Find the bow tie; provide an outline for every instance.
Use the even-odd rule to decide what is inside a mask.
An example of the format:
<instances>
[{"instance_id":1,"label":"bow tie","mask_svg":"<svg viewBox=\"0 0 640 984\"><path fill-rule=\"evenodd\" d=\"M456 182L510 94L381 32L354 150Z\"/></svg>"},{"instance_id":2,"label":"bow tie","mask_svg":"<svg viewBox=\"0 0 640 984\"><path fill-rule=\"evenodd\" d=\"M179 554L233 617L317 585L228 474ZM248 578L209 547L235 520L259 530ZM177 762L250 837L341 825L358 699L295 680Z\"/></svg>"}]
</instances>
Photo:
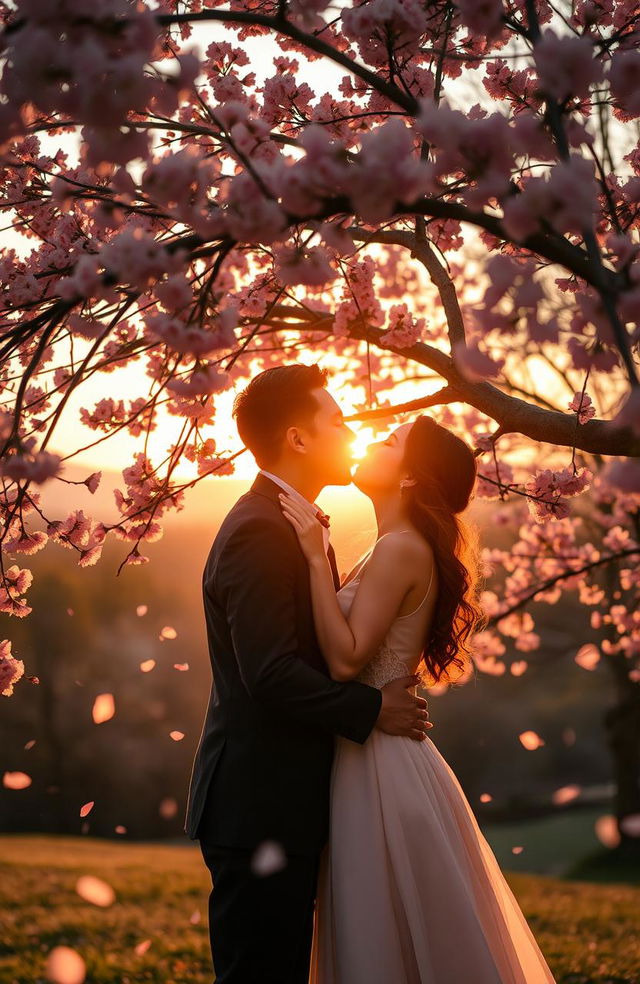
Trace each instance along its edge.
<instances>
[{"instance_id":1,"label":"bow tie","mask_svg":"<svg viewBox=\"0 0 640 984\"><path fill-rule=\"evenodd\" d=\"M318 508L315 515L318 520L325 528L329 529L330 525L330 516Z\"/></svg>"}]
</instances>

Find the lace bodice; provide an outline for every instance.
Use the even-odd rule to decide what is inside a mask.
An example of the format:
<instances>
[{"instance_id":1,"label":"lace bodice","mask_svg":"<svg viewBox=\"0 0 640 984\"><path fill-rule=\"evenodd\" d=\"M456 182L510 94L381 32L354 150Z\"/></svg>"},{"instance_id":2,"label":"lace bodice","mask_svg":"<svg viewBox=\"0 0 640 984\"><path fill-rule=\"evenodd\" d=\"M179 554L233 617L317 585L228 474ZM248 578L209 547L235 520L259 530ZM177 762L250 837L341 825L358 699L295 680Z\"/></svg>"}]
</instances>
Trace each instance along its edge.
<instances>
[{"instance_id":1,"label":"lace bodice","mask_svg":"<svg viewBox=\"0 0 640 984\"><path fill-rule=\"evenodd\" d=\"M382 644L373 658L355 677L358 681L380 688L393 679L414 673L419 665L431 607L427 602L431 593L433 571L424 597L418 608L407 615L397 617L391 625ZM366 556L355 575L339 589L337 596L340 607L344 614L348 615L355 596L362 571L366 563Z\"/></svg>"}]
</instances>

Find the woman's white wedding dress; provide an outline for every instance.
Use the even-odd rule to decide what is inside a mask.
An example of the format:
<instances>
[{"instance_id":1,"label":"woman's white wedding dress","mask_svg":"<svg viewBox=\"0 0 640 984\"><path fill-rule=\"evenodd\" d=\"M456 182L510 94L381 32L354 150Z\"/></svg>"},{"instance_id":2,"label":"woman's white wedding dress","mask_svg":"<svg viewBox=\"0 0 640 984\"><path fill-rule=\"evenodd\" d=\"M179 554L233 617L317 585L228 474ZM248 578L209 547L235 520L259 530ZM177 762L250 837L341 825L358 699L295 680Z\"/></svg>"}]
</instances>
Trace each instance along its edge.
<instances>
[{"instance_id":1,"label":"woman's white wedding dress","mask_svg":"<svg viewBox=\"0 0 640 984\"><path fill-rule=\"evenodd\" d=\"M363 746L338 736L331 782L331 834L320 863L309 984L555 984L554 978L480 828L456 776L429 737L422 741L387 734L375 728ZM356 678L377 687L416 671L425 634L436 601L431 582L421 605L415 611L394 621L380 650ZM337 594L341 608L348 615L366 558Z\"/></svg>"}]
</instances>

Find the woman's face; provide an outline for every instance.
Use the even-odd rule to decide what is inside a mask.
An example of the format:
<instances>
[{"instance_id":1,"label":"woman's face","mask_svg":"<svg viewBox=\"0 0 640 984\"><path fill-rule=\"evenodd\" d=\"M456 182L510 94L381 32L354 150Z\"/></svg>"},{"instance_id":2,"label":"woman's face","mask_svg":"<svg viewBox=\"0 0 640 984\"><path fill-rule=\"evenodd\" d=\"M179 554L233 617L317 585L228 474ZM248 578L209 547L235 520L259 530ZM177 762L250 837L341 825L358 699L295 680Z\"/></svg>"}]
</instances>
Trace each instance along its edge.
<instances>
[{"instance_id":1,"label":"woman's face","mask_svg":"<svg viewBox=\"0 0 640 984\"><path fill-rule=\"evenodd\" d=\"M402 466L407 436L412 426L410 422L396 428L383 440L369 445L366 454L361 460L357 467L353 477L354 484L366 494L399 491L401 480L408 476L407 468Z\"/></svg>"}]
</instances>

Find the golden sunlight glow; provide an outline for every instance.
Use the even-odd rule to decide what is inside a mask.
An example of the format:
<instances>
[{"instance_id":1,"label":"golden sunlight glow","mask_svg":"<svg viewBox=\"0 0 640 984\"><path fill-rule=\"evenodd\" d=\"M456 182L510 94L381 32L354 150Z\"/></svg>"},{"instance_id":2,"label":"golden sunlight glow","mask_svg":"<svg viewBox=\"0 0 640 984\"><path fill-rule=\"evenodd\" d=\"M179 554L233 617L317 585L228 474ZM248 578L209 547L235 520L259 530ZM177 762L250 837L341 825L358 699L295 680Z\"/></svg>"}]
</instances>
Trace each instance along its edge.
<instances>
[{"instance_id":1,"label":"golden sunlight glow","mask_svg":"<svg viewBox=\"0 0 640 984\"><path fill-rule=\"evenodd\" d=\"M362 459L365 455L370 444L379 441L380 437L376 435L371 427L366 425L361 425L357 422L353 422L349 425L357 432L355 438L351 445L353 456L356 460Z\"/></svg>"}]
</instances>

